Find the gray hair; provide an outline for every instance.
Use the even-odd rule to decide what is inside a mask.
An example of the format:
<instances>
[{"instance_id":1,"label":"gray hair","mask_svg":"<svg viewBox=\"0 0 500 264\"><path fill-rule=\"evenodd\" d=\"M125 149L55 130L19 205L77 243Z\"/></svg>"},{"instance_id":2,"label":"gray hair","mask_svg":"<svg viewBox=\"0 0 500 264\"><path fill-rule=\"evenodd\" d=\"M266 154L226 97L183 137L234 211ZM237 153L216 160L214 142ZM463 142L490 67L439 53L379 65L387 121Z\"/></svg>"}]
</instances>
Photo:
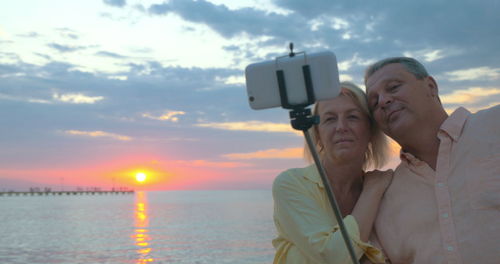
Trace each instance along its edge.
<instances>
[{"instance_id":1,"label":"gray hair","mask_svg":"<svg viewBox=\"0 0 500 264\"><path fill-rule=\"evenodd\" d=\"M367 169L368 167L372 167L376 169L381 168L387 162L389 154L389 147L387 138L383 132L379 129L370 112L368 106L365 92L361 88L350 82L341 82L341 95L350 97L356 106L360 108L361 112L368 117L370 124L370 130L371 138L366 152L365 153L365 160L363 165L363 169ZM321 159L325 156L323 144L320 141L318 125L315 125L309 129L309 132L312 140ZM313 159L308 147L305 143L304 150L304 158L308 161L312 163ZM313 106L313 115L318 115L318 109L319 101Z\"/></svg>"},{"instance_id":2,"label":"gray hair","mask_svg":"<svg viewBox=\"0 0 500 264\"><path fill-rule=\"evenodd\" d=\"M390 57L392 58L387 58L379 61L373 64L368 67L365 73L364 80L366 85L367 79L371 76L377 71L389 64L398 63L404 66L408 72L414 75L418 79L422 79L429 76L428 72L423 65L414 58L406 57Z\"/></svg>"}]
</instances>

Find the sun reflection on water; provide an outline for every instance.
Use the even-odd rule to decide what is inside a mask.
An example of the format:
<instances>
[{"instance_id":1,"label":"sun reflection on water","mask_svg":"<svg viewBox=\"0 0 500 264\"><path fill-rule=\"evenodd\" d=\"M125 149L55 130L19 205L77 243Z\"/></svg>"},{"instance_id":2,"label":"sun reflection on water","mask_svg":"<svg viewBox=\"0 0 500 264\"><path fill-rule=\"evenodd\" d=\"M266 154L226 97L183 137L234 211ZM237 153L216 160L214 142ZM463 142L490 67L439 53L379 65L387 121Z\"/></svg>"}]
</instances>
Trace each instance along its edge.
<instances>
[{"instance_id":1,"label":"sun reflection on water","mask_svg":"<svg viewBox=\"0 0 500 264\"><path fill-rule=\"evenodd\" d=\"M154 260L150 255L151 250L150 244L151 238L148 233L148 224L149 226L147 211L147 196L145 192L141 191L137 191L136 194L135 210L134 214L135 224L135 228L134 233L131 237L135 240L135 244L138 248L136 251L139 255L136 261L136 264L141 264L153 262Z\"/></svg>"}]
</instances>

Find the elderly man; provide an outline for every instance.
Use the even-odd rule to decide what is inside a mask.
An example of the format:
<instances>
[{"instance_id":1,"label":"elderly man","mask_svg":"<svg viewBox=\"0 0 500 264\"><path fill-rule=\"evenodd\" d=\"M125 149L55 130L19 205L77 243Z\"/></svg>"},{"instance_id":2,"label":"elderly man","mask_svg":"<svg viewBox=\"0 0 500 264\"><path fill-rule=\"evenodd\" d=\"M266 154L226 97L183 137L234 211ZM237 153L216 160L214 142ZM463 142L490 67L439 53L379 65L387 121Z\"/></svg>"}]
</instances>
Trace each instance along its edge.
<instances>
[{"instance_id":1,"label":"elderly man","mask_svg":"<svg viewBox=\"0 0 500 264\"><path fill-rule=\"evenodd\" d=\"M365 73L365 82L369 107L377 123L382 130L401 145L401 162L395 171L394 177L383 198L375 224L375 228L379 242L392 263L500 263L500 169L500 105L472 114L464 108L459 108L448 116L439 99L437 82L427 72L423 65L411 58L399 57L382 60L370 66Z\"/></svg>"}]
</instances>

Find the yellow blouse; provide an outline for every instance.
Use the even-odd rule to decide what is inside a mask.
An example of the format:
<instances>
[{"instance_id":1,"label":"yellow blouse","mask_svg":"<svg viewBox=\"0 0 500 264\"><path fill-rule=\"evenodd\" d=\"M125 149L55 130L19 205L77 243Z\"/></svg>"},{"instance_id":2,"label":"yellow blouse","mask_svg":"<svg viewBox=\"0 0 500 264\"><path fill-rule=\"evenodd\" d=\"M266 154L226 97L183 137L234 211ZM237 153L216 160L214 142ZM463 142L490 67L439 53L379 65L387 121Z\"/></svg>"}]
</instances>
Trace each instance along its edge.
<instances>
[{"instance_id":1,"label":"yellow blouse","mask_svg":"<svg viewBox=\"0 0 500 264\"><path fill-rule=\"evenodd\" d=\"M276 251L274 263L286 264L327 263L352 263L340 231L320 177L314 164L305 168L290 169L280 174L275 180L273 184L274 214L274 222L279 236L272 241ZM357 222L353 216L349 215L344 218L344 222L353 244L358 260L365 254L369 260L375 263L385 263L383 253L378 249L370 244L361 241Z\"/></svg>"}]
</instances>

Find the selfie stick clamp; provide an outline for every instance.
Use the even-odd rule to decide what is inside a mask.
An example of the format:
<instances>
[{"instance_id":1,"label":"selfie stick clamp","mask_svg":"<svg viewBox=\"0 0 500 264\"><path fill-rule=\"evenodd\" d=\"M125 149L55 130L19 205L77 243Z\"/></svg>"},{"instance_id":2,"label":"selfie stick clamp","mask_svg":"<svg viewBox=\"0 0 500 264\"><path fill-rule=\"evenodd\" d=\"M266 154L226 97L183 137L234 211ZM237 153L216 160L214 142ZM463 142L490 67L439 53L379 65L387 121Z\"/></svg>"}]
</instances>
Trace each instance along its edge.
<instances>
[{"instance_id":1,"label":"selfie stick clamp","mask_svg":"<svg viewBox=\"0 0 500 264\"><path fill-rule=\"evenodd\" d=\"M291 109L290 113L291 123L292 127L297 130L302 130L306 139L307 144L312 155L321 178L326 192L334 213L345 243L351 257L353 263L359 264L355 252L343 221L341 213L327 176L309 132L309 129L314 125L319 124L319 116L315 115L313 116L310 108L305 108L314 103L315 99L309 64L304 64L302 68L307 96L307 102L300 104L291 104L288 100L287 92L283 70L278 70L276 71L282 107L286 109ZM298 54L303 53L305 58L307 58L305 52L293 53L293 43L290 43L290 51L289 55L283 57L293 57Z\"/></svg>"}]
</instances>

